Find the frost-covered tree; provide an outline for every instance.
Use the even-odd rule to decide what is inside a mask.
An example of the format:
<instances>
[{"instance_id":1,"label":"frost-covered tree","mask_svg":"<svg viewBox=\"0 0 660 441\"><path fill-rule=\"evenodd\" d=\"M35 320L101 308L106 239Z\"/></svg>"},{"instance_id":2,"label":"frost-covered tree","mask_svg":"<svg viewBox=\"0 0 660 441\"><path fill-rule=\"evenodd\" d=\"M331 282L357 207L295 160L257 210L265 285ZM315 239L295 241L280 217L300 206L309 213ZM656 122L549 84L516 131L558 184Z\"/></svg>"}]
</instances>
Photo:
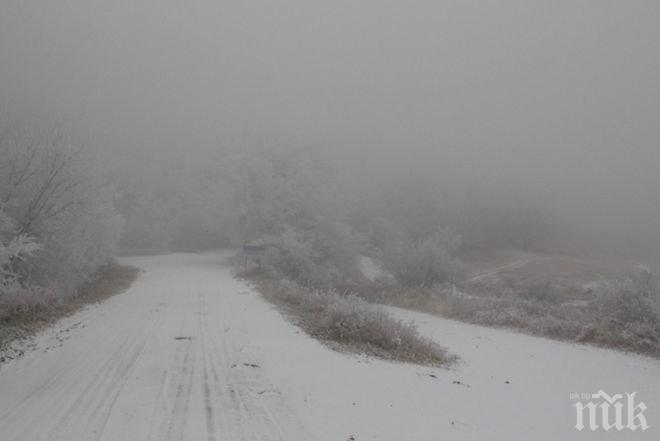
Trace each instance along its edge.
<instances>
[{"instance_id":1,"label":"frost-covered tree","mask_svg":"<svg viewBox=\"0 0 660 441\"><path fill-rule=\"evenodd\" d=\"M281 235L288 227L302 232L313 228L321 221L332 221L342 219L345 215L345 208L341 206L336 183L332 178L330 172L309 152L292 149L258 149L254 148L226 153L216 164L214 172L208 176L209 186L215 188L218 195L215 202L225 210L222 219L235 244L253 240L266 236Z\"/></svg>"},{"instance_id":2,"label":"frost-covered tree","mask_svg":"<svg viewBox=\"0 0 660 441\"><path fill-rule=\"evenodd\" d=\"M18 261L13 266L23 284L42 286L63 296L71 293L92 272L112 257L121 232L122 220L114 208L116 195L112 186L103 178L103 174L86 151L76 146L61 132L5 130L0 138L0 203L3 207L4 225L10 222L13 233L22 246L30 249L31 237L42 246L41 252Z\"/></svg>"},{"instance_id":3,"label":"frost-covered tree","mask_svg":"<svg viewBox=\"0 0 660 441\"><path fill-rule=\"evenodd\" d=\"M12 307L16 298L22 295L25 288L22 282L20 274L18 270L19 264L34 256L41 248L32 238L24 234L20 235L16 234L16 227L15 223L4 211L0 206L0 316L6 313L8 309Z\"/></svg>"},{"instance_id":4,"label":"frost-covered tree","mask_svg":"<svg viewBox=\"0 0 660 441\"><path fill-rule=\"evenodd\" d=\"M229 236L236 245L247 242L260 241L275 244L277 251L269 256L269 263L285 276L318 284L345 282L357 272L357 243L346 221L348 211L345 198L335 171L309 151L282 148L265 150L259 149L246 149L232 155L225 155L216 172L210 179L218 189L218 204L223 207L224 215L221 219Z\"/></svg>"}]
</instances>

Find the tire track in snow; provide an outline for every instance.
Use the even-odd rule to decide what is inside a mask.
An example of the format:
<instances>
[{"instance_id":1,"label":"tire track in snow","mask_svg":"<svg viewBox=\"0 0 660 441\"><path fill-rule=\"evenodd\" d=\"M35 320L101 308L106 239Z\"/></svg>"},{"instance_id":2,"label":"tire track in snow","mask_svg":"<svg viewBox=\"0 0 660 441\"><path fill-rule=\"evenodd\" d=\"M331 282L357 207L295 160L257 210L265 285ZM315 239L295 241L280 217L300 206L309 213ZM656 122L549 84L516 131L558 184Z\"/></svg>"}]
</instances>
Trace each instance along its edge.
<instances>
[{"instance_id":1,"label":"tire track in snow","mask_svg":"<svg viewBox=\"0 0 660 441\"><path fill-rule=\"evenodd\" d=\"M166 409L166 416L162 421L157 440L162 441L182 440L186 421L186 415L190 400L190 393L192 389L192 378L194 374L195 363L194 362L194 347L190 341L185 341L185 351L180 365L173 376L173 380L168 391L165 396Z\"/></svg>"},{"instance_id":2,"label":"tire track in snow","mask_svg":"<svg viewBox=\"0 0 660 441\"><path fill-rule=\"evenodd\" d=\"M245 332L210 332L210 337L216 350L211 353L224 356L223 368L226 375L227 385L233 408L238 412L241 429L245 438L257 440L288 441L295 439L306 440L314 439L265 376L260 365L254 363L243 355L250 342ZM243 320L237 315L230 315L224 309L221 321L219 316L215 323L220 322L240 331L247 329ZM216 334L222 336L220 344L215 338Z\"/></svg>"},{"instance_id":3,"label":"tire track in snow","mask_svg":"<svg viewBox=\"0 0 660 441\"><path fill-rule=\"evenodd\" d=\"M212 380L213 391L215 392L214 397L220 405L223 423L220 428L221 439L228 439L242 441L259 439L249 421L249 417L236 398L232 385L227 380L227 373L231 367L225 343L218 345L215 338L218 330L210 330L206 312L207 308L204 294L201 293L201 304L204 311L200 316L202 334L209 349L207 353L209 365L208 367ZM222 318L219 314L216 321Z\"/></svg>"},{"instance_id":4,"label":"tire track in snow","mask_svg":"<svg viewBox=\"0 0 660 441\"><path fill-rule=\"evenodd\" d=\"M17 388L10 388L15 402L11 403L0 394L0 441L179 441L183 440L234 441L283 441L312 439L260 367L248 367L244 363L264 364L257 358L252 358L248 304L229 287L222 293L223 279L230 277L224 267L210 269L202 256L191 262L168 256L172 263L159 271L149 270L137 289L129 291L84 328L79 329L68 343L38 357L17 361L30 372L24 379L17 377L18 371L0 374L0 388L14 378L25 384Z\"/></svg>"},{"instance_id":5,"label":"tire track in snow","mask_svg":"<svg viewBox=\"0 0 660 441\"><path fill-rule=\"evenodd\" d=\"M131 353L131 357L127 361L122 368L117 371L112 385L105 396L105 400L98 404L97 409L97 413L100 409L100 420L93 433L97 433L96 441L100 440L103 434L115 404L120 395L130 378L130 375L133 371L138 361L143 354L147 345L151 337L157 328L158 321L156 321L135 350Z\"/></svg>"},{"instance_id":6,"label":"tire track in snow","mask_svg":"<svg viewBox=\"0 0 660 441\"><path fill-rule=\"evenodd\" d=\"M132 372L136 364L142 355L151 336L157 328L158 320L154 320L149 316L144 316L128 334L120 346L110 355L85 389L78 397L58 426L62 429L61 433L56 433L53 439L70 440L81 432L85 433L88 440L98 440L103 436L104 430L115 403L125 385L131 377Z\"/></svg>"},{"instance_id":7,"label":"tire track in snow","mask_svg":"<svg viewBox=\"0 0 660 441\"><path fill-rule=\"evenodd\" d=\"M174 374L172 377L173 381L165 394L165 402L167 406L171 401L171 406L166 407L166 418L162 421L157 440L162 441L179 441L184 440L184 438L193 385L194 376L196 371L196 347L195 340L190 338L176 340L176 344L184 347L183 356L180 363L175 364ZM184 314L184 326L189 317ZM186 329L183 325L181 329Z\"/></svg>"},{"instance_id":8,"label":"tire track in snow","mask_svg":"<svg viewBox=\"0 0 660 441\"><path fill-rule=\"evenodd\" d=\"M45 438L49 440L72 440L70 433L83 431L90 440L101 437L103 420L99 421L97 417L101 406L117 387L122 385L120 379L126 377L129 369L136 362L138 357L132 354L137 350L136 343L142 340L140 334L135 332L135 327L142 329L149 317L143 314L135 325L118 334L110 331L109 335L114 336L106 345L111 348L115 348L113 352L97 351L96 357L84 359L69 369L63 368L49 381L36 389L12 412L0 419L9 421L27 408L32 408L32 419L25 419L22 424L15 426L14 431L3 433L3 439L16 440L29 440ZM69 390L78 390L78 384L86 384L83 388L67 402L61 402ZM94 350L88 353L95 354Z\"/></svg>"},{"instance_id":9,"label":"tire track in snow","mask_svg":"<svg viewBox=\"0 0 660 441\"><path fill-rule=\"evenodd\" d=\"M197 311L198 321L198 334L200 337L201 350L203 359L202 370L202 383L206 424L207 433L209 441L215 441L215 411L213 403L210 381L209 368L209 362L206 342L207 338L207 329L205 312L206 306L205 299L200 291L198 294L198 307Z\"/></svg>"},{"instance_id":10,"label":"tire track in snow","mask_svg":"<svg viewBox=\"0 0 660 441\"><path fill-rule=\"evenodd\" d=\"M159 382L158 393L153 408L150 425L148 441L160 441L164 439L165 433L169 418L173 411L170 401L173 401L172 397L175 393L178 383L173 383L179 378L175 374L177 368L181 366L184 355L185 347L182 345L177 345L169 363L163 371Z\"/></svg>"}]
</instances>

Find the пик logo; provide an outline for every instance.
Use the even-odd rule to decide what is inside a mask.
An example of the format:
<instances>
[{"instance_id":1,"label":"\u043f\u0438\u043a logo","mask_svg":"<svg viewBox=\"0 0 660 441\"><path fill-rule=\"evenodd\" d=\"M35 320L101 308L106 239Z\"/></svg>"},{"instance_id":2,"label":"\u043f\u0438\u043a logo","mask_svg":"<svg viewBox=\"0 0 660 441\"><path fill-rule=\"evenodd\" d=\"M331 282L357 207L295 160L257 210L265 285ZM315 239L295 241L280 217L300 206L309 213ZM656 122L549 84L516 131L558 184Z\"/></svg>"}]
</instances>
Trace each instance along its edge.
<instances>
[{"instance_id":1,"label":"\u043f\u0438\u043a logo","mask_svg":"<svg viewBox=\"0 0 660 441\"><path fill-rule=\"evenodd\" d=\"M647 423L644 412L647 408L644 402L635 403L635 396L638 392L628 393L625 394L627 400L623 401L624 396L621 394L616 394L612 396L601 390L595 394L572 394L572 398L588 398L586 402L580 401L574 404L577 419L575 428L580 431L584 430L586 426L593 431L597 430L601 428L606 431L613 429L620 431L627 429L634 431L638 429L645 431L650 427ZM585 425L585 416L588 417L588 426Z\"/></svg>"}]
</instances>

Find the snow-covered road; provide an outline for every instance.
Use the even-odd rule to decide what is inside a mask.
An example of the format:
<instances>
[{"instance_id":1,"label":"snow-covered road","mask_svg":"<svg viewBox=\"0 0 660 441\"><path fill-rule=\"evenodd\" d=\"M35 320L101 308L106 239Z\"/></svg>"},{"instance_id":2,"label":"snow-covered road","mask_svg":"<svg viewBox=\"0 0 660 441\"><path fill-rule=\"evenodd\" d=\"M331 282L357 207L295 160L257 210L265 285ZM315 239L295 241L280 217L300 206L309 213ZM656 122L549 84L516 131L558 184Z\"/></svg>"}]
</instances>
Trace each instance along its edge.
<instances>
[{"instance_id":1,"label":"snow-covered road","mask_svg":"<svg viewBox=\"0 0 660 441\"><path fill-rule=\"evenodd\" d=\"M130 290L64 320L37 338L37 350L0 368L0 441L64 440L68 441L255 440L385 441L468 440L660 440L660 365L658 361L469 325L412 312L393 310L395 314L418 321L422 329L462 358L461 363L449 370L397 364L338 353L327 349L293 327L243 283L232 278L226 260L228 253L207 253L132 258L125 261L146 270ZM644 432L579 432L574 429L575 413L569 393L597 392L600 388L611 394L636 391L648 407L645 416L652 427Z\"/></svg>"}]
</instances>

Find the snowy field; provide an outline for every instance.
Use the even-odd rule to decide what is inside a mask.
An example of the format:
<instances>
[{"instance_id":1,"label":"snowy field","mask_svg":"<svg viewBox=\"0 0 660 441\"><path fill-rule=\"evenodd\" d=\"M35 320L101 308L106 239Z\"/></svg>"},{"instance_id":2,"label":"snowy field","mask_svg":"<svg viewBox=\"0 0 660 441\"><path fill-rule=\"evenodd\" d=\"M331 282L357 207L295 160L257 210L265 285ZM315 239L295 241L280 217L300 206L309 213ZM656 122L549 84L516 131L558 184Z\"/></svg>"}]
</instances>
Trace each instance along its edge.
<instances>
[{"instance_id":1,"label":"snowy field","mask_svg":"<svg viewBox=\"0 0 660 441\"><path fill-rule=\"evenodd\" d=\"M397 316L417 321L422 331L462 358L452 369L435 369L380 361L331 351L302 333L243 283L232 278L226 260L228 252L129 258L122 261L146 270L130 290L68 318L36 338L37 350L0 368L0 441L60 440L73 441L249 440L402 441L478 440L498 441L535 440L660 440L660 361L469 325L422 314L390 308ZM645 402L649 431L576 432L572 393L594 393L601 389L611 394L638 391L637 399Z\"/></svg>"}]
</instances>

